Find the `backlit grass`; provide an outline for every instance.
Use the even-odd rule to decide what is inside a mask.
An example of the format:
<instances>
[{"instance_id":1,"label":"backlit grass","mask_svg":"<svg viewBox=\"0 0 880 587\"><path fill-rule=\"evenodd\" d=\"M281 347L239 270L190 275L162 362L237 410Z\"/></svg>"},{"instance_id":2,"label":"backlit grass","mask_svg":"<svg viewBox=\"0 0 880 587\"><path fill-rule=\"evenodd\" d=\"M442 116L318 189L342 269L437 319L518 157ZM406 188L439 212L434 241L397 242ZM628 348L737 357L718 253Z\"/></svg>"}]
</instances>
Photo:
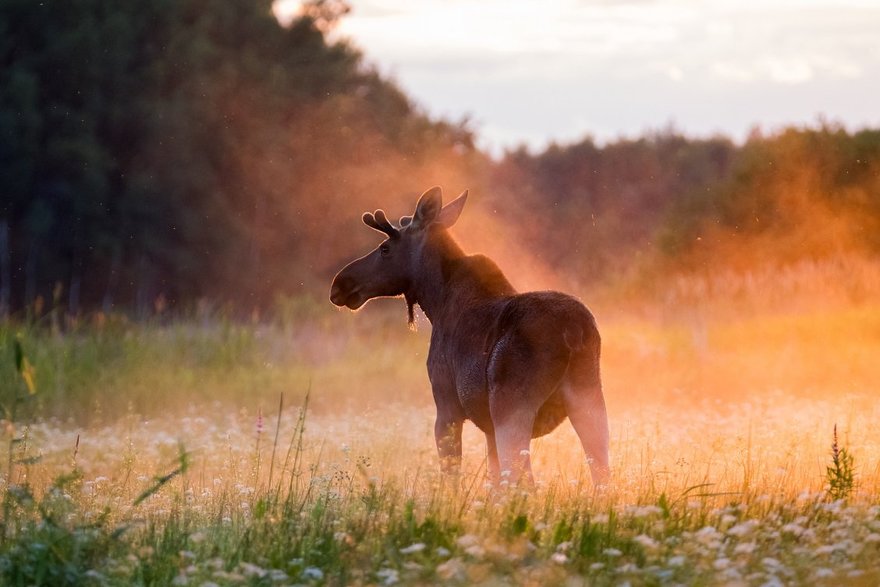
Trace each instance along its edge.
<instances>
[{"instance_id":1,"label":"backlit grass","mask_svg":"<svg viewBox=\"0 0 880 587\"><path fill-rule=\"evenodd\" d=\"M614 484L599 493L591 486L578 440L568 424L532 444L535 488L491 488L485 484L485 443L478 430L466 426L464 472L458 479L440 476L433 441L433 408L424 367L429 328L408 332L400 304L375 305L356 315L317 308L296 319L243 324L212 317L134 324L117 319L85 321L54 332L48 324L0 326L0 397L6 409L18 398L16 422L4 421L4 438L14 462L2 462L3 522L0 543L0 584L175 585L584 584L876 584L880 579L875 563L880 553L880 439L876 437L880 307L867 301L733 315L709 302L687 309L657 306L644 314L596 310L604 338L603 371L611 422ZM833 489L830 474L834 425L840 447L852 458L852 483ZM28 394L11 358L16 338L36 371L36 395Z\"/></svg>"}]
</instances>

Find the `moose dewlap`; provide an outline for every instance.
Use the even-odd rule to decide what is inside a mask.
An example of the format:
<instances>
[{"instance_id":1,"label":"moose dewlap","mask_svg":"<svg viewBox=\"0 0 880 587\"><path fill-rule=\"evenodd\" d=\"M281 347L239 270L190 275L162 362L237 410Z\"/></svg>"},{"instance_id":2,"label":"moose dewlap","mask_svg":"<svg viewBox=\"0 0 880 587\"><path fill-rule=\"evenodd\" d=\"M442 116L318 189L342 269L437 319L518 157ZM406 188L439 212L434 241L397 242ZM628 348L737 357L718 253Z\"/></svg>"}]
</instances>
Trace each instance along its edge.
<instances>
[{"instance_id":1,"label":"moose dewlap","mask_svg":"<svg viewBox=\"0 0 880 587\"><path fill-rule=\"evenodd\" d=\"M356 309L375 297L405 296L411 322L413 306L417 303L433 325L427 366L437 411L435 438L443 471L455 472L460 468L462 424L469 419L486 435L490 476L497 482L503 476L512 482L531 477L529 450L531 439L551 432L568 416L580 439L589 463L594 484L604 484L609 476L607 416L600 378L600 337L593 315L578 299L556 291L517 293L495 263L483 255L466 255L448 233L465 206L467 192L443 207L441 189L434 186L420 197L413 215L400 218L398 228L390 223L382 210L364 214L363 223L388 237L373 251L345 266L333 280L329 299L336 305Z\"/></svg>"}]
</instances>

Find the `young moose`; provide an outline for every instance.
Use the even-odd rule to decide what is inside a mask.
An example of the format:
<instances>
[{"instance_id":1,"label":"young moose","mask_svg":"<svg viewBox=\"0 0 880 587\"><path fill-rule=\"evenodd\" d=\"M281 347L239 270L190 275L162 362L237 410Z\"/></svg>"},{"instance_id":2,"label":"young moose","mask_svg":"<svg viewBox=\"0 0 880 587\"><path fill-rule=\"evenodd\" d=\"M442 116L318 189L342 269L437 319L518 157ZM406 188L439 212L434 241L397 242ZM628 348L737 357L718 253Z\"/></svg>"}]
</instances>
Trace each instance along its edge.
<instances>
[{"instance_id":1,"label":"young moose","mask_svg":"<svg viewBox=\"0 0 880 587\"><path fill-rule=\"evenodd\" d=\"M567 294L550 291L518 294L494 262L482 255L465 255L447 231L460 217L468 192L443 207L440 187L431 188L420 197L414 215L401 218L399 228L392 226L382 210L364 214L363 223L388 237L377 249L344 267L333 280L329 297L333 304L356 310L371 298L404 295L412 322L414 304L418 304L433 325L427 367L437 411L435 437L443 471L457 473L462 458L461 434L464 420L469 419L486 435L490 476L497 483L503 471L513 483L522 476L531 479L529 440L550 433L568 416L576 430L589 461L594 485L605 484L608 478L608 424L599 371L600 339L594 318L584 305Z\"/></svg>"}]
</instances>

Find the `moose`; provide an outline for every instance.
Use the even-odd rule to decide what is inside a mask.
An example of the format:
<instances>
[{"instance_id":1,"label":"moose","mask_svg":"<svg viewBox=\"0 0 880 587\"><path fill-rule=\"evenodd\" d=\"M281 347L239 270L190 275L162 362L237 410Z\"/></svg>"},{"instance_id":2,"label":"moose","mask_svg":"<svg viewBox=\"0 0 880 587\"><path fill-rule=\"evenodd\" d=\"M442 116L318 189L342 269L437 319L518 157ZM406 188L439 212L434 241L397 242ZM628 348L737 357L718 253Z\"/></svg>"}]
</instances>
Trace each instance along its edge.
<instances>
[{"instance_id":1,"label":"moose","mask_svg":"<svg viewBox=\"0 0 880 587\"><path fill-rule=\"evenodd\" d=\"M468 191L443 207L441 188L434 187L421 194L413 215L401 217L396 228L381 210L363 214L363 223L387 237L375 250L345 266L333 279L329 298L334 305L356 310L373 298L403 296L407 304L409 321L413 322L413 306L418 304L432 325L427 368L436 407L435 438L443 473L458 473L462 461L462 424L469 419L486 435L489 473L493 482L531 482L530 441L552 431L568 416L580 440L588 460L594 486L603 486L609 479L607 414L600 379L600 337L594 317L582 303L570 295L554 291L518 293L493 261L483 255L466 255L449 233L466 203Z\"/></svg>"}]
</instances>

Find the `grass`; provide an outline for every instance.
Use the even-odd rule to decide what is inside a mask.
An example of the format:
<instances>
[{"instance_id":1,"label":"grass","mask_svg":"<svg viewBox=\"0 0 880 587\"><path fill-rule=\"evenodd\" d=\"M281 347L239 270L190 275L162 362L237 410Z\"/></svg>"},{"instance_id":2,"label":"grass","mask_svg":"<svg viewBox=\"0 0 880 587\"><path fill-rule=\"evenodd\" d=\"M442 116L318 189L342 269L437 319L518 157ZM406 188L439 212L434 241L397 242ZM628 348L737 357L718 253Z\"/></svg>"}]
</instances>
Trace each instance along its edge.
<instances>
[{"instance_id":1,"label":"grass","mask_svg":"<svg viewBox=\"0 0 880 587\"><path fill-rule=\"evenodd\" d=\"M880 579L875 563L880 553L880 445L874 433L880 410L874 398L880 379L873 362L880 349L880 305L853 302L736 315L710 301L687 310L655 306L653 315L597 309L604 338L603 369L611 419L614 486L602 493L593 492L576 437L568 425L532 444L537 486L531 491L487 487L483 436L471 426L465 429L464 473L456 479L439 475L433 440L433 411L424 367L428 330L409 332L399 304L369 306L357 317L292 302L275 322L240 324L214 316L135 324L114 317L69 325L63 332L43 323L0 325L0 400L5 407L19 396L17 417L3 425L14 463L2 469L3 523L0 538L0 585L157 585L626 584L876 584ZM36 394L28 394L13 357L16 339L33 368Z\"/></svg>"}]
</instances>

